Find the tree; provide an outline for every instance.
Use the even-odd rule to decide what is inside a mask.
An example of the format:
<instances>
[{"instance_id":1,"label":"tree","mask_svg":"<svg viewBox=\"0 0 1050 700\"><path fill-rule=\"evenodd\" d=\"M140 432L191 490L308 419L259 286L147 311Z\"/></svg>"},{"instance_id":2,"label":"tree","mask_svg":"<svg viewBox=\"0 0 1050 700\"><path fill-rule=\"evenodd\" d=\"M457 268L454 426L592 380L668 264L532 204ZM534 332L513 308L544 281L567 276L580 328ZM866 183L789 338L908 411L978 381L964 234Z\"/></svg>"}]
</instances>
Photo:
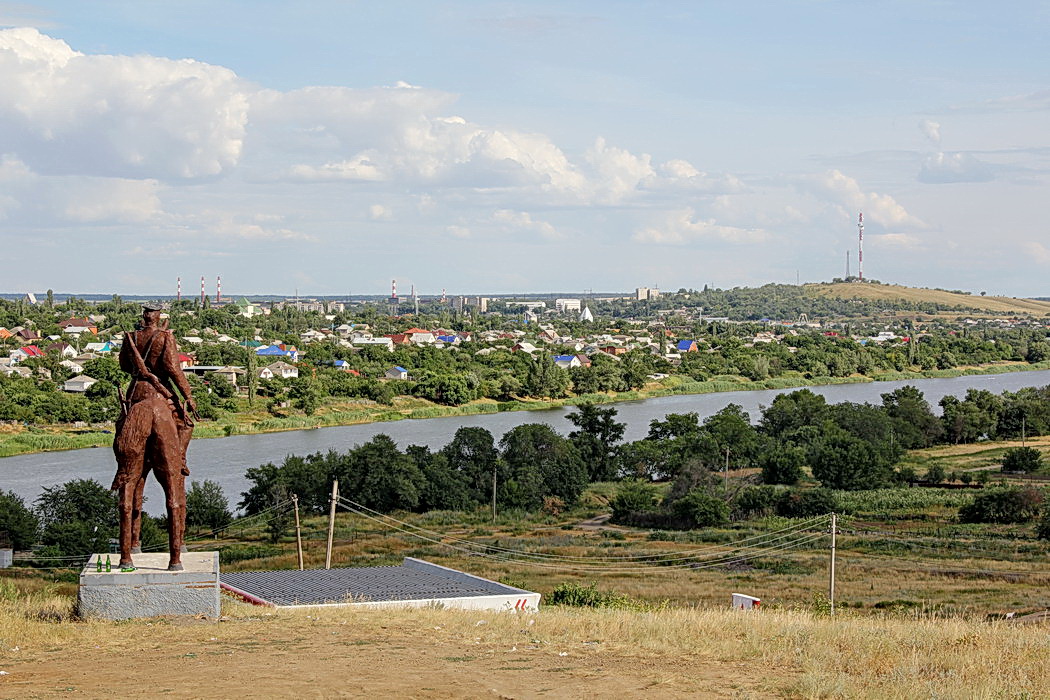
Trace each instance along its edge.
<instances>
[{"instance_id":1,"label":"tree","mask_svg":"<svg viewBox=\"0 0 1050 700\"><path fill-rule=\"evenodd\" d=\"M432 510L466 510L474 504L464 474L451 468L444 453L440 452L434 453L427 446L410 445L406 452L416 465L423 477L423 483L420 495L419 509L424 512Z\"/></svg>"},{"instance_id":2,"label":"tree","mask_svg":"<svg viewBox=\"0 0 1050 700\"><path fill-rule=\"evenodd\" d=\"M760 440L759 435L750 422L750 417L742 407L736 404L730 404L704 420L703 427L719 447L720 452L730 451L730 460L739 467L751 467L760 454Z\"/></svg>"},{"instance_id":3,"label":"tree","mask_svg":"<svg viewBox=\"0 0 1050 700\"><path fill-rule=\"evenodd\" d=\"M805 461L805 451L801 448L778 444L770 447L763 453L759 460L762 472L762 483L767 484L795 484L802 478Z\"/></svg>"},{"instance_id":4,"label":"tree","mask_svg":"<svg viewBox=\"0 0 1050 700\"><path fill-rule=\"evenodd\" d=\"M615 421L618 411L613 407L604 408L589 402L578 406L576 412L570 414L565 417L579 429L570 433L569 437L577 448L587 468L590 482L614 479L616 468L616 446L622 439L626 429L626 424Z\"/></svg>"},{"instance_id":5,"label":"tree","mask_svg":"<svg viewBox=\"0 0 1050 700\"><path fill-rule=\"evenodd\" d=\"M1003 457L1002 468L1002 472L1014 472L1033 473L1039 471L1043 465L1043 460L1042 455L1037 449L1030 447L1020 447L1007 450Z\"/></svg>"},{"instance_id":6,"label":"tree","mask_svg":"<svg viewBox=\"0 0 1050 700\"><path fill-rule=\"evenodd\" d=\"M206 480L202 482L192 481L191 486L186 495L186 522L188 527L201 528L212 531L219 530L226 527L232 521L232 514L229 509L229 503L220 485L212 480Z\"/></svg>"},{"instance_id":7,"label":"tree","mask_svg":"<svg viewBox=\"0 0 1050 700\"><path fill-rule=\"evenodd\" d=\"M880 488L890 483L893 472L893 463L879 450L866 441L851 435L830 425L830 430L812 448L810 462L813 475L826 488L849 490Z\"/></svg>"},{"instance_id":8,"label":"tree","mask_svg":"<svg viewBox=\"0 0 1050 700\"><path fill-rule=\"evenodd\" d=\"M409 456L399 450L396 444L388 435L380 434L349 452L349 471L340 477L340 490L353 500L373 509L383 512L398 510L414 510L418 507L423 486L423 476L416 464Z\"/></svg>"},{"instance_id":9,"label":"tree","mask_svg":"<svg viewBox=\"0 0 1050 700\"><path fill-rule=\"evenodd\" d=\"M493 474L498 471L496 475L498 483L502 483L507 475L498 462L499 457L492 434L483 427L459 427L451 441L440 451L446 458L449 469L461 475L469 491L471 498L480 503L490 502L492 495Z\"/></svg>"},{"instance_id":10,"label":"tree","mask_svg":"<svg viewBox=\"0 0 1050 700\"><path fill-rule=\"evenodd\" d=\"M502 458L509 471L506 491L510 505L528 509L536 509L542 506L544 496L557 496L570 505L576 502L587 483L587 472L578 451L570 441L558 435L550 426L543 424L526 424L515 427L505 434L500 442Z\"/></svg>"},{"instance_id":11,"label":"tree","mask_svg":"<svg viewBox=\"0 0 1050 700\"><path fill-rule=\"evenodd\" d=\"M321 394L316 382L309 378L304 377L294 381L289 391L289 395L295 408L302 410L305 415L310 416L315 413L321 402Z\"/></svg>"},{"instance_id":12,"label":"tree","mask_svg":"<svg viewBox=\"0 0 1050 700\"><path fill-rule=\"evenodd\" d=\"M932 411L920 390L913 386L909 385L881 395L883 408L892 422L895 439L904 449L914 449L928 447L940 442L944 435L944 427Z\"/></svg>"},{"instance_id":13,"label":"tree","mask_svg":"<svg viewBox=\"0 0 1050 700\"><path fill-rule=\"evenodd\" d=\"M36 542L39 526L39 522L36 516L25 504L23 499L12 491L6 491L0 490L0 542L6 538L8 544L16 550L23 550L27 549Z\"/></svg>"},{"instance_id":14,"label":"tree","mask_svg":"<svg viewBox=\"0 0 1050 700\"><path fill-rule=\"evenodd\" d=\"M819 396L808 389L803 389L776 396L770 406L764 408L760 425L764 433L778 440L791 439L797 431L806 426L820 425L827 413L828 406L823 396Z\"/></svg>"},{"instance_id":15,"label":"tree","mask_svg":"<svg viewBox=\"0 0 1050 700\"><path fill-rule=\"evenodd\" d=\"M53 546L64 555L76 555L109 550L109 540L116 537L118 521L116 495L102 486L97 481L80 479L67 482L60 486L46 487L35 503L42 528L41 540L44 544Z\"/></svg>"}]
</instances>

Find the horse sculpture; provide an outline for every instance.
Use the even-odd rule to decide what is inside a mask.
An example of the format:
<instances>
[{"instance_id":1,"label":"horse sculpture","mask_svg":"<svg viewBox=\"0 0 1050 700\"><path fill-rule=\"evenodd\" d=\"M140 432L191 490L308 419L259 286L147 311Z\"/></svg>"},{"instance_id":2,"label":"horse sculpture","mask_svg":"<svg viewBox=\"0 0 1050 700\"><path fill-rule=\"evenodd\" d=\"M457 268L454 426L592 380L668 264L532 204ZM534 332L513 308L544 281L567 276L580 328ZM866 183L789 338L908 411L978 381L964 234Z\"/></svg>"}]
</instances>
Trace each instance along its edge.
<instances>
[{"instance_id":1,"label":"horse sculpture","mask_svg":"<svg viewBox=\"0 0 1050 700\"><path fill-rule=\"evenodd\" d=\"M119 356L120 367L133 377L125 396L121 396L121 415L117 422L113 447L118 466L112 489L118 492L120 560L120 568L134 568L132 555L141 552L141 526L143 493L147 476L151 470L164 490L168 520L169 544L169 571L182 571L181 554L184 549L186 514L185 478L189 475L185 454L194 428L190 415L197 412L190 386L181 369L176 341L167 327L160 324L160 306L149 304L143 306L143 317L138 331L125 333ZM185 398L185 407L176 390Z\"/></svg>"}]
</instances>

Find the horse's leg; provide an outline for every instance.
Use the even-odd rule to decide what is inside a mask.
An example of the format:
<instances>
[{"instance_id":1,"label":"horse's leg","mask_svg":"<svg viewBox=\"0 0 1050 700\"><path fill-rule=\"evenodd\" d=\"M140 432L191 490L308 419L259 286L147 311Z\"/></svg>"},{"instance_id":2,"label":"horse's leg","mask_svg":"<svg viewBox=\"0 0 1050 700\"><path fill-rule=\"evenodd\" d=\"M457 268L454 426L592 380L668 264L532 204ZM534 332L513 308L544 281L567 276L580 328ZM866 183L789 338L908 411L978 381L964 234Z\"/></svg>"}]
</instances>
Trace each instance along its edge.
<instances>
[{"instance_id":1,"label":"horse's leg","mask_svg":"<svg viewBox=\"0 0 1050 700\"><path fill-rule=\"evenodd\" d=\"M159 408L154 414L158 416L154 423L153 446L151 453L151 465L165 493L165 501L168 517L169 539L169 570L182 570L181 555L184 542L186 510L185 476L182 472L183 458L175 421L166 407L162 412Z\"/></svg>"},{"instance_id":2,"label":"horse's leg","mask_svg":"<svg viewBox=\"0 0 1050 700\"><path fill-rule=\"evenodd\" d=\"M137 554L141 553L141 530L143 509L143 495L146 482L146 473L139 479L135 493L132 515L132 554Z\"/></svg>"},{"instance_id":3,"label":"horse's leg","mask_svg":"<svg viewBox=\"0 0 1050 700\"><path fill-rule=\"evenodd\" d=\"M122 422L114 441L114 451L118 464L118 472L113 486L118 493L120 558L119 567L132 566L132 549L135 536L135 528L136 492L140 493L141 485L144 481L143 474L146 443L152 423L152 418L147 407L142 402L132 405L130 412Z\"/></svg>"}]
</instances>

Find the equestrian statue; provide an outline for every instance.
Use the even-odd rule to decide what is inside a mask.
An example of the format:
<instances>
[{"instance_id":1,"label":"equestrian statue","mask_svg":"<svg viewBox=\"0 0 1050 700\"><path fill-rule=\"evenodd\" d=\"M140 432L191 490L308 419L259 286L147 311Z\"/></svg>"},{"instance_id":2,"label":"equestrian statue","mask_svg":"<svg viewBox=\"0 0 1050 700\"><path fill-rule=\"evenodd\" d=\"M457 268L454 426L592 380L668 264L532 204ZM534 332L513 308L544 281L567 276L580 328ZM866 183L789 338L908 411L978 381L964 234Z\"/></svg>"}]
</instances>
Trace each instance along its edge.
<instances>
[{"instance_id":1,"label":"equestrian statue","mask_svg":"<svg viewBox=\"0 0 1050 700\"><path fill-rule=\"evenodd\" d=\"M144 304L141 322L135 332L125 332L119 355L120 368L132 376L126 395L121 394L121 415L117 422L113 447L117 463L117 472L111 488L118 492L119 521L120 569L134 569L132 554L141 553L141 528L143 493L147 476L152 471L163 489L168 521L169 547L169 571L182 571L181 554L185 548L186 503L185 480L189 473L185 456L195 426L190 416L197 414L192 391L180 365L177 345L172 332L160 322L161 306L154 304Z\"/></svg>"}]
</instances>

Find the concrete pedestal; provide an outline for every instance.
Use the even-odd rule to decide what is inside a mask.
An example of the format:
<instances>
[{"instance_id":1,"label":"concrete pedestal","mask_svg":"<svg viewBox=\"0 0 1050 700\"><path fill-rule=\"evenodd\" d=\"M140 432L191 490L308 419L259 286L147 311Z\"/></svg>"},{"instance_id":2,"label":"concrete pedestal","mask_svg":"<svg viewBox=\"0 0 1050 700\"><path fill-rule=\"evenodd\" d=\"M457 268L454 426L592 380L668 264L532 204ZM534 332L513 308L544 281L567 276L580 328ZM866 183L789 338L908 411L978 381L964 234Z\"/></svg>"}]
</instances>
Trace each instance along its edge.
<instances>
[{"instance_id":1,"label":"concrete pedestal","mask_svg":"<svg viewBox=\"0 0 1050 700\"><path fill-rule=\"evenodd\" d=\"M120 555L108 555L114 567L109 573L104 571L106 554L93 554L81 574L78 595L78 609L82 617L114 620L169 615L184 615L218 617L220 609L219 556L217 552L189 552L182 555L183 571L167 572L169 554L163 553L133 554L136 571L123 573L115 567ZM103 563L103 572L97 572L97 563L100 559Z\"/></svg>"}]
</instances>

